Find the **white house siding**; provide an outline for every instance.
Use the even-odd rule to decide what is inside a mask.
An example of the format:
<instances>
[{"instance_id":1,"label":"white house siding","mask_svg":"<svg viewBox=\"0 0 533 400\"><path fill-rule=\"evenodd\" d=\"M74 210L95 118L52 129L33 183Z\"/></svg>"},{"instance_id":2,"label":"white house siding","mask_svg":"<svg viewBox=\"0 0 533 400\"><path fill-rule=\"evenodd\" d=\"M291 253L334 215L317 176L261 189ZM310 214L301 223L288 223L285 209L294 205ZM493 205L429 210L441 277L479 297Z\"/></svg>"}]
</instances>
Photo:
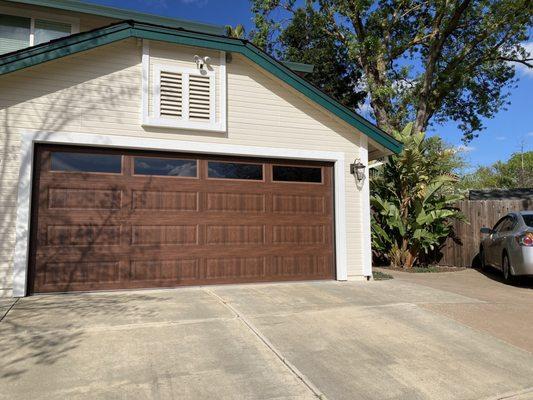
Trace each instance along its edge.
<instances>
[{"instance_id":1,"label":"white house siding","mask_svg":"<svg viewBox=\"0 0 533 400\"><path fill-rule=\"evenodd\" d=\"M158 128L143 128L140 124L141 102L141 47L135 38L123 41L19 71L0 77L0 247L0 295L10 296L12 286L12 263L15 238L16 198L19 167L20 133L33 131L88 133L139 137L140 145L143 137L167 138L240 145L343 152L345 156L348 276L354 278L362 275L363 262L361 193L349 171L349 163L361 154L359 144L367 142L354 129L311 102L288 86L239 55L233 55L233 61L227 65L227 133L208 133ZM151 42L151 52L161 58L190 62L191 49Z\"/></svg>"}]
</instances>

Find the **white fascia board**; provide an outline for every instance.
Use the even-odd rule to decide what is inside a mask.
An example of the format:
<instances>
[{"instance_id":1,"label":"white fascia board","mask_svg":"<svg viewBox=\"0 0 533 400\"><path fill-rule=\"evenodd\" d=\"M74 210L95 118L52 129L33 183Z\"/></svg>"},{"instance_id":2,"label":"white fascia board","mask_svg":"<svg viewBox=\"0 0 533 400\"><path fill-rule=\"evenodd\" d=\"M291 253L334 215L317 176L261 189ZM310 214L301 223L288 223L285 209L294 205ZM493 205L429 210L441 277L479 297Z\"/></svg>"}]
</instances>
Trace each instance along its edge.
<instances>
[{"instance_id":1,"label":"white fascia board","mask_svg":"<svg viewBox=\"0 0 533 400\"><path fill-rule=\"evenodd\" d=\"M33 160L34 146L39 143L48 144L57 144L98 147L196 153L252 157L296 159L334 162L335 185L334 189L335 201L335 236L336 274L337 280L347 280L346 226L345 165L344 153L338 152L304 150L280 148L261 147L186 141L171 139L164 139L113 135L109 136L83 133L31 132L22 134L21 139L20 169L18 191L16 233L13 279L13 297L20 297L25 296L27 291L27 278L29 255L31 201Z\"/></svg>"}]
</instances>

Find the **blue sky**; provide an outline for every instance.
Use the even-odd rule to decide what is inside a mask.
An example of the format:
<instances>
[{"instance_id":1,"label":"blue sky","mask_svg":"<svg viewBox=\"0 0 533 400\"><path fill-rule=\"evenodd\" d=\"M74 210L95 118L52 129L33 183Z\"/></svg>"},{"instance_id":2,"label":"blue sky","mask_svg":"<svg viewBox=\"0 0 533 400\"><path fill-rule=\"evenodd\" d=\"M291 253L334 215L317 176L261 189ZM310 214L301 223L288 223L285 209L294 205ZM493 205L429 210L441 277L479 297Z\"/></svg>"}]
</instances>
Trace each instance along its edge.
<instances>
[{"instance_id":1,"label":"blue sky","mask_svg":"<svg viewBox=\"0 0 533 400\"><path fill-rule=\"evenodd\" d=\"M478 137L466 146L461 143L461 133L452 122L442 126L436 126L429 134L440 134L448 143L461 147L464 157L471 165L472 169L479 165L489 165L498 160L507 160L512 153L519 151L523 143L525 150L533 150L533 71L519 69L517 75L519 79L518 88L512 89L510 99L511 105L505 110L501 110L493 119L485 121L486 129L480 133ZM253 26L249 0L96 0L90 2L116 7L135 10L149 13L221 25L242 23L250 31ZM533 53L533 42L529 42L528 47Z\"/></svg>"}]
</instances>

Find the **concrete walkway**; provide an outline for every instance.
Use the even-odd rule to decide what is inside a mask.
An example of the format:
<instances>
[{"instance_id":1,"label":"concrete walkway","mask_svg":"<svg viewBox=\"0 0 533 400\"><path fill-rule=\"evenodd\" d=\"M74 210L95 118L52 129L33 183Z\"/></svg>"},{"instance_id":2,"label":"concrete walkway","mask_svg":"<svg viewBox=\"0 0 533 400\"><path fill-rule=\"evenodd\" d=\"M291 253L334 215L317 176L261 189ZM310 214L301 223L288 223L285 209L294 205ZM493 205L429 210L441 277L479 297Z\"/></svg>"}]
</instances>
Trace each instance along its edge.
<instances>
[{"instance_id":1,"label":"concrete walkway","mask_svg":"<svg viewBox=\"0 0 533 400\"><path fill-rule=\"evenodd\" d=\"M525 349L530 343L519 346L447 315L442 309L481 307L489 301L459 290L441 289L400 277L391 281L349 283L323 282L224 286L167 290L43 296L20 299L0 324L0 398L4 399L96 399L317 399L462 399L533 398L533 355ZM527 289L518 293L517 303L530 300L533 291ZM463 281L460 273L456 273L458 282Z\"/></svg>"}]
</instances>

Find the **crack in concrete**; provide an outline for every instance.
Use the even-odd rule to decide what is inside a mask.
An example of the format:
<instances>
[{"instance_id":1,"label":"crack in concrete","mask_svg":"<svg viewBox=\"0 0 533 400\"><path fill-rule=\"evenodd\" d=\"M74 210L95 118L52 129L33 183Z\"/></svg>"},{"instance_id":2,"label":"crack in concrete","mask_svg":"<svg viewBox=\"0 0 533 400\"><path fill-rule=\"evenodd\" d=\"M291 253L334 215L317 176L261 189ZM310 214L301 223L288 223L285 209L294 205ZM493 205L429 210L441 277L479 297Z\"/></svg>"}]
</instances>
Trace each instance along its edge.
<instances>
[{"instance_id":1,"label":"crack in concrete","mask_svg":"<svg viewBox=\"0 0 533 400\"><path fill-rule=\"evenodd\" d=\"M498 396L494 396L484 399L487 400L507 400L523 396L524 395L533 394L533 387L531 387L523 390L515 391L497 395ZM523 398L524 400L527 398Z\"/></svg>"},{"instance_id":2,"label":"crack in concrete","mask_svg":"<svg viewBox=\"0 0 533 400\"><path fill-rule=\"evenodd\" d=\"M293 364L271 343L269 339L260 332L249 320L227 301L217 294L206 287L201 288L207 293L215 298L233 313L252 333L256 335L263 344L285 365L290 372L308 388L317 399L323 400L327 400L327 398L309 379Z\"/></svg>"},{"instance_id":3,"label":"crack in concrete","mask_svg":"<svg viewBox=\"0 0 533 400\"><path fill-rule=\"evenodd\" d=\"M16 298L15 300L7 310L0 318L0 322L2 322L8 314L14 307L18 302L20 300L20 296L19 298Z\"/></svg>"}]
</instances>

